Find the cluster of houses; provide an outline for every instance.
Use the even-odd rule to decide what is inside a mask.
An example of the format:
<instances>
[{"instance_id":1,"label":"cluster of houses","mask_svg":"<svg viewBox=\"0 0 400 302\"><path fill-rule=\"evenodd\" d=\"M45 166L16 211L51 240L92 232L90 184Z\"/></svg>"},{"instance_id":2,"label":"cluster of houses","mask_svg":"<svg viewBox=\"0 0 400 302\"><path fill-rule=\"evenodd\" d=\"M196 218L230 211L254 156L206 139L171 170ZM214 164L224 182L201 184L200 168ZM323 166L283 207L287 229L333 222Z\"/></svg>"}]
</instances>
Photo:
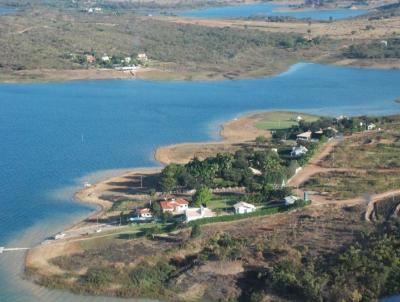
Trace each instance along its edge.
<instances>
[{"instance_id":1,"label":"cluster of houses","mask_svg":"<svg viewBox=\"0 0 400 302\"><path fill-rule=\"evenodd\" d=\"M96 58L96 56L92 54L87 54L85 55L87 64L93 64L97 62L98 61L105 64L113 62L112 61L113 57L109 56L110 55L105 54L99 58ZM128 56L127 57L120 59L120 63L115 65L115 69L120 70L133 70L137 68L138 67L133 64L132 63L132 57ZM148 60L146 53L139 53L136 58L136 61L141 65L145 65Z\"/></svg>"},{"instance_id":2,"label":"cluster of houses","mask_svg":"<svg viewBox=\"0 0 400 302\"><path fill-rule=\"evenodd\" d=\"M216 216L215 212L208 208L203 206L199 207L189 207L189 203L186 199L182 198L174 199L160 201L160 205L162 213L168 213L184 222L188 222L204 218L207 218ZM150 208L141 208L136 210L136 217L129 218L131 222L137 222L150 221L154 219L153 213Z\"/></svg>"},{"instance_id":3,"label":"cluster of houses","mask_svg":"<svg viewBox=\"0 0 400 302\"><path fill-rule=\"evenodd\" d=\"M165 200L159 202L161 209L162 213L168 213L178 221L185 222L195 221L195 220L214 217L218 215L211 209L203 206L197 207L189 207L189 201L183 198L178 198L176 199ZM148 206L143 208L139 208L135 210L134 216L129 219L130 222L149 222L155 219L154 215L152 211ZM240 201L233 205L234 214L248 214L253 212L257 210L257 207L255 205L242 201ZM288 196L284 198L283 203L286 206L290 206L294 204L299 198L295 196Z\"/></svg>"}]
</instances>

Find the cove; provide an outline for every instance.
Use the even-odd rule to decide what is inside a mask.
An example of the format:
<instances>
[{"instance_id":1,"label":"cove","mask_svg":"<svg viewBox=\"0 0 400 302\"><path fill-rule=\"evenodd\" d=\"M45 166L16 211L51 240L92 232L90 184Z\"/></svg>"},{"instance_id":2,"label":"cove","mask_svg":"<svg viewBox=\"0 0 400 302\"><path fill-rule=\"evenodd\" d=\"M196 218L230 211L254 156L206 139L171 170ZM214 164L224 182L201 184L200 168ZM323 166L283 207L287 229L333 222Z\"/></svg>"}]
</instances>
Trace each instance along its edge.
<instances>
[{"instance_id":1,"label":"cove","mask_svg":"<svg viewBox=\"0 0 400 302\"><path fill-rule=\"evenodd\" d=\"M231 6L227 6L203 8L178 12L178 15L189 17L208 18L245 18L253 16L287 16L302 19L325 20L329 20L332 18L334 20L343 19L358 16L367 13L368 10L357 9L355 10L343 8L337 9L316 9L292 11L283 11L290 8L288 6L269 3L258 3L256 4L250 4Z\"/></svg>"},{"instance_id":2,"label":"cove","mask_svg":"<svg viewBox=\"0 0 400 302\"><path fill-rule=\"evenodd\" d=\"M31 246L38 243L88 214L94 208L74 202L73 193L87 180L92 182L105 176L99 171L158 165L151 156L158 146L175 143L201 141L218 138L218 125L223 121L234 117L243 112L262 110L296 110L332 116L340 115L379 114L399 113L400 106L393 100L400 96L400 71L338 67L314 64L301 63L293 66L286 72L276 76L256 79L225 81L204 81L194 82L176 81L164 82L137 80L82 81L58 83L22 84L0 84L0 246ZM22 254L1 254L0 259L0 294L2 302L29 301L113 301L107 298L79 297L64 292L45 289L21 280Z\"/></svg>"}]
</instances>

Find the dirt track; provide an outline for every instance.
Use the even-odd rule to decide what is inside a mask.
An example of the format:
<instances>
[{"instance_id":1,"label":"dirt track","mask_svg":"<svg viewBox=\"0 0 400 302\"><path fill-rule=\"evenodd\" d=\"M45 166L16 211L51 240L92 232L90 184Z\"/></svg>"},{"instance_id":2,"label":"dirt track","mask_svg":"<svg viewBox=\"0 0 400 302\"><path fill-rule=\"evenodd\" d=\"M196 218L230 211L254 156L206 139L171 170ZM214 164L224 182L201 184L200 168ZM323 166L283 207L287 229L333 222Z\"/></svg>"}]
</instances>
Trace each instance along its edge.
<instances>
[{"instance_id":1,"label":"dirt track","mask_svg":"<svg viewBox=\"0 0 400 302\"><path fill-rule=\"evenodd\" d=\"M298 196L303 196L304 190L298 187L310 179L310 177L318 173L329 172L365 172L365 169L345 168L326 168L321 166L321 162L330 154L339 143L339 140L330 140L324 147L321 152L320 152L310 160L308 165L301 170L296 176L291 179L288 185L297 188L294 190ZM368 198L361 196L354 198L342 200L332 200L323 195L318 192L309 192L310 199L312 200L312 205L317 206L321 206L329 204L334 204L342 206L350 206L363 203L368 204L366 209L365 218L368 222L373 214L375 203L381 200L394 195L400 195L400 189L397 189L368 196ZM400 169L383 169L374 171L378 172L380 171L385 172L400 172ZM357 134L355 136L362 136L372 133L370 132L366 132ZM400 206L395 211L394 216L396 211L400 211Z\"/></svg>"}]
</instances>

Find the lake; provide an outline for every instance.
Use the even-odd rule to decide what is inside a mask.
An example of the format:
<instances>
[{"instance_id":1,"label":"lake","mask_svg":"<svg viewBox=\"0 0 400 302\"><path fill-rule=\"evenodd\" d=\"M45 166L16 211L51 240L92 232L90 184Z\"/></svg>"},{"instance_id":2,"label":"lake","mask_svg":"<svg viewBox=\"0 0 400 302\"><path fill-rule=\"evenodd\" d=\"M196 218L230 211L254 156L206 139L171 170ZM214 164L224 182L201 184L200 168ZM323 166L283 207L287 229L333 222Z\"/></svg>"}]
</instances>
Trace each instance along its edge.
<instances>
[{"instance_id":1,"label":"lake","mask_svg":"<svg viewBox=\"0 0 400 302\"><path fill-rule=\"evenodd\" d=\"M12 13L10 12L15 12L16 10L15 8L9 7L0 7L0 15L5 14Z\"/></svg>"},{"instance_id":2,"label":"lake","mask_svg":"<svg viewBox=\"0 0 400 302\"><path fill-rule=\"evenodd\" d=\"M259 3L257 4L251 4L231 6L211 7L178 12L178 15L189 17L210 18L245 18L253 16L288 16L296 18L309 18L315 20L328 20L331 18L334 20L343 19L358 16L367 13L369 10L355 9L357 10L347 9L328 9L288 11L283 11L288 8L287 6L270 3Z\"/></svg>"},{"instance_id":3,"label":"lake","mask_svg":"<svg viewBox=\"0 0 400 302\"><path fill-rule=\"evenodd\" d=\"M297 110L334 116L342 114L387 114L400 112L400 105L393 101L400 96L400 71L338 67L301 63L293 66L286 72L276 76L250 80L185 82L181 81L162 82L137 80L80 81L61 83L20 84L0 84L0 246L21 247L32 246L88 214L93 208L77 203L73 199L73 194L87 179L91 182L104 177L103 170L108 175L117 173L112 170L155 165L152 154L158 146L172 143L218 139L218 125L223 121L234 117L243 112L258 110ZM35 286L20 279L23 254L0 254L0 294L2 302L29 301L112 301L108 299L76 296Z\"/></svg>"}]
</instances>

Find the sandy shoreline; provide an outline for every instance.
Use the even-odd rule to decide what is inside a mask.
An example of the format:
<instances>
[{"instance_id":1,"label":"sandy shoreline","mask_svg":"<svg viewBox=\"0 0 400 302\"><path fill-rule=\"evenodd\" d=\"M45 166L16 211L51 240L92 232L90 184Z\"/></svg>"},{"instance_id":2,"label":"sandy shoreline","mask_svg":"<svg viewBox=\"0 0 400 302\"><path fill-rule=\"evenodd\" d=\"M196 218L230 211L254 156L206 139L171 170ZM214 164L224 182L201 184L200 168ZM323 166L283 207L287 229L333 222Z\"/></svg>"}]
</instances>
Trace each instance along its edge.
<instances>
[{"instance_id":1,"label":"sandy shoreline","mask_svg":"<svg viewBox=\"0 0 400 302\"><path fill-rule=\"evenodd\" d=\"M94 233L99 227L96 223L97 218L106 220L116 213L110 210L114 200L134 200L148 202L148 195L146 189L154 185L154 176L162 171L162 166L156 167L128 169L116 176L109 177L76 192L74 196L77 201L98 206L100 209L92 213L77 223L64 230L69 235L62 240L48 241L29 250L25 259L25 268L27 272L40 272L41 275L50 276L56 273L62 273L59 268L53 265L50 260L55 257L68 255L74 253L78 253L82 250L79 242L95 238L87 235ZM284 111L258 111L239 115L237 118L221 123L220 130L221 141L213 141L198 143L186 143L159 147L154 155L155 159L161 163L168 164L172 162L185 163L189 161L195 156L201 158L213 155L219 152L234 152L244 144L249 145L254 144L255 138L261 135L267 137L271 136L270 131L258 129L255 123L269 118L268 114L282 113ZM108 230L118 230L118 225L112 224ZM106 233L97 236L103 237L107 236L106 225L103 225ZM289 112L295 116L300 113Z\"/></svg>"}]
</instances>

